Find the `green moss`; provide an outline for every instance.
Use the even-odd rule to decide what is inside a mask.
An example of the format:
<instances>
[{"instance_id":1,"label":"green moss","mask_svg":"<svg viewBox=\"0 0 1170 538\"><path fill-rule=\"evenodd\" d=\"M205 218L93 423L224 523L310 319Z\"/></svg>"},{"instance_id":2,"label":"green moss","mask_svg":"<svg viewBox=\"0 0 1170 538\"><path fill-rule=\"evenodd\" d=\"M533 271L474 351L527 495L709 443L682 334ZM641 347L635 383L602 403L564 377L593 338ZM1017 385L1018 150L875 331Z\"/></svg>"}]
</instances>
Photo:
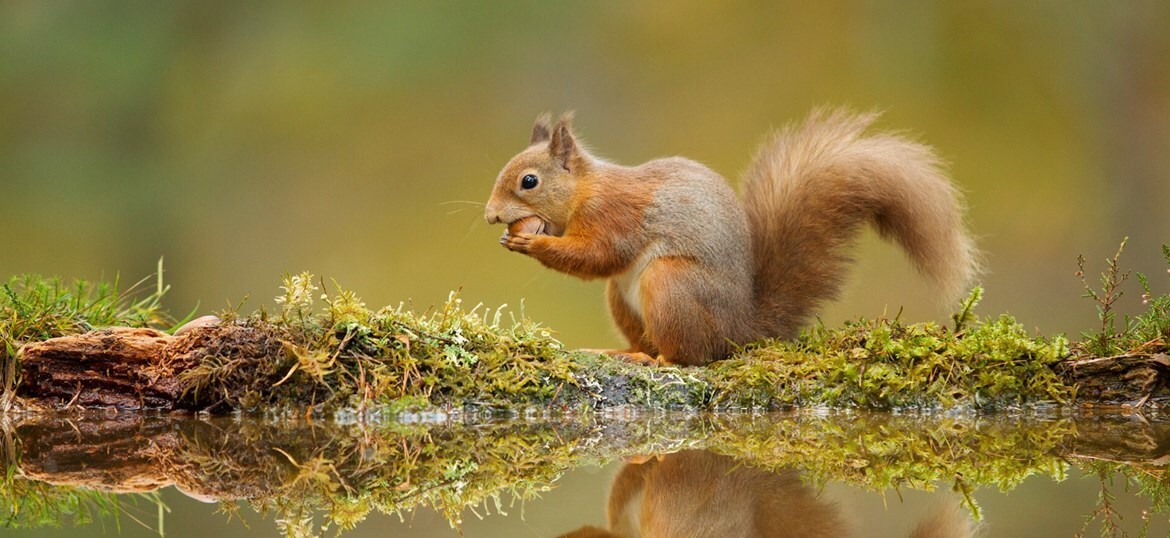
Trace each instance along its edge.
<instances>
[{"instance_id":1,"label":"green moss","mask_svg":"<svg viewBox=\"0 0 1170 538\"><path fill-rule=\"evenodd\" d=\"M243 321L248 324L266 323L281 332L285 357L272 362L277 368L250 368L226 377L202 367L187 373L197 390L224 393L231 408L268 408L289 401L312 402L328 408L360 408L425 399L437 406L510 407L536 405L569 409L623 406L701 409L771 409L793 406L884 408L994 407L1040 402L1067 402L1072 393L1049 367L1069 355L1067 340L1031 337L1010 317L971 323L959 332L931 323L907 324L895 319L859 320L836 330L817 326L793 342L771 341L752 345L705 369L640 366L593 354L565 352L549 331L524 318L502 322L502 312L480 313L480 306L466 312L455 294L442 308L421 315L401 306L376 312L365 310L351 293L338 292L348 299L332 302L326 294L326 309L314 315L307 300L316 290L289 293L282 312L265 322L263 316ZM304 288L309 275L286 278L286 289ZM240 384L254 388L234 400Z\"/></svg>"},{"instance_id":2,"label":"green moss","mask_svg":"<svg viewBox=\"0 0 1170 538\"><path fill-rule=\"evenodd\" d=\"M233 340L230 330L224 338L230 344L255 346L243 354L251 359L241 364L232 353L210 352L197 367L184 373L192 397L201 401L221 401L227 408L251 411L311 406L318 409L395 410L429 401L437 405L469 404L489 407L548 404L575 386L575 373L581 368L543 326L523 318L503 322L504 310L488 311L481 306L466 311L456 293L439 309L419 314L401 305L372 312L352 292L340 290L322 295L325 308L313 310L311 275L287 276L281 311L272 317L263 312L228 324L252 329L249 341Z\"/></svg>"},{"instance_id":3,"label":"green moss","mask_svg":"<svg viewBox=\"0 0 1170 538\"><path fill-rule=\"evenodd\" d=\"M1021 325L1008 315L997 319L978 322L959 333L933 323L905 324L896 319L859 320L833 330L817 325L794 342L768 341L749 347L731 359L710 366L713 404L717 407L821 406L883 408L995 407L1040 402L1067 402L1072 392L1049 367L1069 355L1068 343L1062 336L1049 340L1027 336Z\"/></svg>"}]
</instances>

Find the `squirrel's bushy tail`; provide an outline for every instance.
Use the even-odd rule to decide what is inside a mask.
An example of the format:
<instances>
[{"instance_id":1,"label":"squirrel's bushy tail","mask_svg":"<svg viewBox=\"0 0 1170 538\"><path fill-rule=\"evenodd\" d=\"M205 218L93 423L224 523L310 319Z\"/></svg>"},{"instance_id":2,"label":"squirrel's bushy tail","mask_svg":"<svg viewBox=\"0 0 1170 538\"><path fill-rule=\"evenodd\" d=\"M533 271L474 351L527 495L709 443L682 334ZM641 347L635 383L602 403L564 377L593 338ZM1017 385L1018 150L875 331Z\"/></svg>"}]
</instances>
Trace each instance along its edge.
<instances>
[{"instance_id":1,"label":"squirrel's bushy tail","mask_svg":"<svg viewBox=\"0 0 1170 538\"><path fill-rule=\"evenodd\" d=\"M793 337L819 304L838 295L851 259L849 251L864 223L871 222L883 238L892 239L902 246L918 270L940 286L949 300L964 292L977 271L977 251L963 224L961 197L942 169L941 162L930 148L891 133L863 135L879 114L821 109L813 112L802 124L789 126L772 135L758 151L746 174L744 200L752 235L758 330L760 336Z\"/></svg>"}]
</instances>

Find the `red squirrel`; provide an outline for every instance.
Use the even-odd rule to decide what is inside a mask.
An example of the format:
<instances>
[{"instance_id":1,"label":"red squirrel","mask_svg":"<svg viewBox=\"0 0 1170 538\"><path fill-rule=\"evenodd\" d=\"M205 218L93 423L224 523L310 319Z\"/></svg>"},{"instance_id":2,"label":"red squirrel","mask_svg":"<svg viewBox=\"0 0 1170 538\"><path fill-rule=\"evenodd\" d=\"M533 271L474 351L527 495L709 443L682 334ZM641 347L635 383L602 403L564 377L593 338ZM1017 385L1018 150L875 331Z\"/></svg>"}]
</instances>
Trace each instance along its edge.
<instances>
[{"instance_id":1,"label":"red squirrel","mask_svg":"<svg viewBox=\"0 0 1170 538\"><path fill-rule=\"evenodd\" d=\"M500 241L505 248L531 256L549 268L585 279L608 278L606 293L613 320L630 344L628 349L607 352L637 362L701 366L729 355L736 346L767 337L793 338L822 302L838 295L851 260L849 250L865 222L871 223L881 236L899 243L917 269L952 298L966 290L978 269L977 250L963 223L961 196L942 170L941 162L930 148L891 133L865 134L878 114L822 109L766 138L743 176L743 195L738 197L723 176L697 162L681 157L659 158L638 166L621 166L593 156L574 136L569 113L553 124L547 113L536 120L528 147L511 159L499 174L485 210L486 222L510 224Z\"/></svg>"}]
</instances>

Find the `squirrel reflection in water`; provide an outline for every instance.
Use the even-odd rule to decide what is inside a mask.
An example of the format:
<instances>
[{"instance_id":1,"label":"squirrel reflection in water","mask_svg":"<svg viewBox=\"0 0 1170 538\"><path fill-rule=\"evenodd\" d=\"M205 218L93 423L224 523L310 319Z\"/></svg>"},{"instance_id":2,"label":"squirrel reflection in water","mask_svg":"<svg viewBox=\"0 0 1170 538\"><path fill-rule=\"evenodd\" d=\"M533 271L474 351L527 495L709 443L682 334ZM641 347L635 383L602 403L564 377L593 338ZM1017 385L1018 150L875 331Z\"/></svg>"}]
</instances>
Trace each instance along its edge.
<instances>
[{"instance_id":1,"label":"squirrel reflection in water","mask_svg":"<svg viewBox=\"0 0 1170 538\"><path fill-rule=\"evenodd\" d=\"M837 504L822 498L817 490L804 482L795 470L771 472L748 466L729 457L699 450L690 450L667 455L640 463L627 463L616 476L609 495L607 509L607 529L586 526L561 536L575 538L606 537L849 537L862 535L850 527ZM909 535L913 538L943 538L968 537L974 535L974 522L957 504L952 502L941 506L919 523Z\"/></svg>"}]
</instances>

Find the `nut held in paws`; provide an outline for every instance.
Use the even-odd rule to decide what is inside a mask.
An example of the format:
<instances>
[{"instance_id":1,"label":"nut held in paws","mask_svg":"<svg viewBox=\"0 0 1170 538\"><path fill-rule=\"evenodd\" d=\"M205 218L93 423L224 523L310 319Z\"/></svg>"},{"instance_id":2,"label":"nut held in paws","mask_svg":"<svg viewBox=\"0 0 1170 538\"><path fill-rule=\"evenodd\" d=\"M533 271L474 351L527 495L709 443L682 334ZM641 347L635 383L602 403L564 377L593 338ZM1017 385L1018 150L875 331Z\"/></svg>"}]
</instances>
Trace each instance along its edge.
<instances>
[{"instance_id":1,"label":"nut held in paws","mask_svg":"<svg viewBox=\"0 0 1170 538\"><path fill-rule=\"evenodd\" d=\"M535 216L530 216L518 220L508 225L508 232L511 234L525 233L532 234L543 234L545 230L546 226L543 220Z\"/></svg>"}]
</instances>

